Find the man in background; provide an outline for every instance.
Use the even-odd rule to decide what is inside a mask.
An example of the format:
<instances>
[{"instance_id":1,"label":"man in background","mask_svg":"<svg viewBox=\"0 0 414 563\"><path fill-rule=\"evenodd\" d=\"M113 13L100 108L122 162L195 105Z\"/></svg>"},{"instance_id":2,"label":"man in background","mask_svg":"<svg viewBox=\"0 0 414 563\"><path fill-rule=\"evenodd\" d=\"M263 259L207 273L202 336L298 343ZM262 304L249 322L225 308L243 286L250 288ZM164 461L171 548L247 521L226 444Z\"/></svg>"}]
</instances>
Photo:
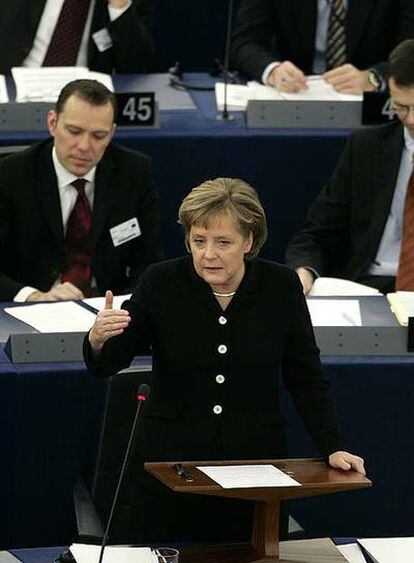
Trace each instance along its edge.
<instances>
[{"instance_id":1,"label":"man in background","mask_svg":"<svg viewBox=\"0 0 414 563\"><path fill-rule=\"evenodd\" d=\"M8 73L13 66L37 67L46 66L85 66L93 70L108 73L127 73L146 72L151 69L154 59L153 44L147 28L150 0L15 0L0 2L0 73Z\"/></svg>"},{"instance_id":2,"label":"man in background","mask_svg":"<svg viewBox=\"0 0 414 563\"><path fill-rule=\"evenodd\" d=\"M337 168L328 184L311 206L306 223L293 238L287 249L287 264L298 272L305 293L309 292L316 276L334 276L352 280L377 288L384 293L396 290L414 290L414 181L413 164L414 142L414 40L406 40L393 51L389 57L391 108L399 119L389 124L358 130L352 133Z\"/></svg>"},{"instance_id":3,"label":"man in background","mask_svg":"<svg viewBox=\"0 0 414 563\"><path fill-rule=\"evenodd\" d=\"M232 42L232 63L235 68L259 81L287 92L295 92L308 87L305 74L322 74L327 82L340 92L350 94L385 89L387 73L386 59L393 48L404 39L414 37L414 1L408 0L242 0Z\"/></svg>"},{"instance_id":4,"label":"man in background","mask_svg":"<svg viewBox=\"0 0 414 563\"><path fill-rule=\"evenodd\" d=\"M131 291L141 273L147 265L162 258L159 237L159 212L158 197L154 188L151 163L149 158L139 153L117 146L111 142L115 128L116 105L114 95L104 86L95 80L75 80L66 85L61 92L55 109L47 115L48 127L52 137L4 160L0 167L0 301L49 301L79 299L92 295L103 295L108 288L119 294Z\"/></svg>"}]
</instances>

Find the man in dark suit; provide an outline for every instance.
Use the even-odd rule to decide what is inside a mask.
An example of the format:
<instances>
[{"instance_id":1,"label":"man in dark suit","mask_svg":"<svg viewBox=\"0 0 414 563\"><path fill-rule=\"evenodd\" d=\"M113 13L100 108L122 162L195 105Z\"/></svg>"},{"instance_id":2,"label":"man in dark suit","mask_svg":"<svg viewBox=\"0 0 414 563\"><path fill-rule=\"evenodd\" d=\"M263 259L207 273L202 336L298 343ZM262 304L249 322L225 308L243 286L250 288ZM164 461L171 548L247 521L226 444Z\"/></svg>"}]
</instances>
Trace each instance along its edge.
<instances>
[{"instance_id":1,"label":"man in dark suit","mask_svg":"<svg viewBox=\"0 0 414 563\"><path fill-rule=\"evenodd\" d=\"M53 139L44 141L4 160L0 168L0 253L1 257L0 300L33 301L79 299L89 294L102 294L108 289L120 294L132 290L140 274L148 264L160 259L158 198L153 185L151 162L147 156L113 145L111 141L114 131L115 97L104 85L92 80L77 80L66 85L61 92L55 110L48 113L48 126Z\"/></svg>"},{"instance_id":2,"label":"man in dark suit","mask_svg":"<svg viewBox=\"0 0 414 563\"><path fill-rule=\"evenodd\" d=\"M407 40L399 45L390 55L390 72L389 85L391 96L391 107L400 120L389 124L356 131L351 135L338 166L330 181L311 206L306 223L293 238L288 247L287 264L298 271L306 294L311 289L315 276L337 276L367 284L386 292L396 289L414 289L414 244L414 183L413 164L414 142L414 40Z\"/></svg>"},{"instance_id":3,"label":"man in dark suit","mask_svg":"<svg viewBox=\"0 0 414 563\"><path fill-rule=\"evenodd\" d=\"M272 85L283 91L293 92L307 87L305 74L324 74L325 79L339 91L345 93L359 93L384 88L386 76L386 60L390 52L400 41L414 36L414 1L408 0L243 0L240 8L232 42L232 59L234 67L257 80ZM333 38L332 48L341 41L337 34L342 20L343 27L343 51L337 60L333 54L332 67L329 71L328 51L330 47L329 30L332 24Z\"/></svg>"},{"instance_id":4,"label":"man in dark suit","mask_svg":"<svg viewBox=\"0 0 414 563\"><path fill-rule=\"evenodd\" d=\"M14 0L14 2L0 2L0 73L8 73L13 66L27 66L31 67L76 65L87 66L92 70L109 73L114 71L120 73L146 72L152 68L154 58L153 45L147 26L150 0Z\"/></svg>"}]
</instances>

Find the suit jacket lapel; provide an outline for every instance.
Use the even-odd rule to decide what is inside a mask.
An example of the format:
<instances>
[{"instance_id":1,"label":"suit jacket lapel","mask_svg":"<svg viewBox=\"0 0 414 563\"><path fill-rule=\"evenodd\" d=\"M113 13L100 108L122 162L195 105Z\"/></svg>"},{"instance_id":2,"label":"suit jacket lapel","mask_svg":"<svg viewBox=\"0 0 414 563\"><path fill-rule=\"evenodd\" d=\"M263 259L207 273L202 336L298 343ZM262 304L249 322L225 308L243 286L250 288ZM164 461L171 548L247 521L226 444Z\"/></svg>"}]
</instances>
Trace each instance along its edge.
<instances>
[{"instance_id":1,"label":"suit jacket lapel","mask_svg":"<svg viewBox=\"0 0 414 563\"><path fill-rule=\"evenodd\" d=\"M57 181L52 159L52 153L53 143L49 142L40 148L39 157L37 165L37 177L35 181L35 185L45 216L46 220L50 227L59 245L63 245L64 239L63 224L60 199L58 190Z\"/></svg>"},{"instance_id":2,"label":"suit jacket lapel","mask_svg":"<svg viewBox=\"0 0 414 563\"><path fill-rule=\"evenodd\" d=\"M303 53L307 60L305 67L312 68L315 49L315 42L317 19L317 0L302 0L297 3L297 13L299 29L298 38L301 37L303 42Z\"/></svg>"},{"instance_id":3,"label":"suit jacket lapel","mask_svg":"<svg viewBox=\"0 0 414 563\"><path fill-rule=\"evenodd\" d=\"M372 181L378 194L373 209L373 225L371 233L371 242L370 247L377 250L381 239L390 210L399 170L402 152L404 144L403 137L403 130L402 126L397 126L383 141L373 161L374 164L373 177Z\"/></svg>"},{"instance_id":4,"label":"suit jacket lapel","mask_svg":"<svg viewBox=\"0 0 414 563\"><path fill-rule=\"evenodd\" d=\"M115 176L114 172L115 168L115 164L108 149L101 161L98 165L96 173L95 182L94 205L93 210L93 233L92 231L93 246L100 239L102 231L104 227L111 208L114 197L115 190L117 189Z\"/></svg>"},{"instance_id":5,"label":"suit jacket lapel","mask_svg":"<svg viewBox=\"0 0 414 563\"><path fill-rule=\"evenodd\" d=\"M370 15L375 6L376 0L349 0L347 14L347 27L346 31L347 35L347 52L348 58L352 57L362 37L363 32L366 25L369 25Z\"/></svg>"}]
</instances>

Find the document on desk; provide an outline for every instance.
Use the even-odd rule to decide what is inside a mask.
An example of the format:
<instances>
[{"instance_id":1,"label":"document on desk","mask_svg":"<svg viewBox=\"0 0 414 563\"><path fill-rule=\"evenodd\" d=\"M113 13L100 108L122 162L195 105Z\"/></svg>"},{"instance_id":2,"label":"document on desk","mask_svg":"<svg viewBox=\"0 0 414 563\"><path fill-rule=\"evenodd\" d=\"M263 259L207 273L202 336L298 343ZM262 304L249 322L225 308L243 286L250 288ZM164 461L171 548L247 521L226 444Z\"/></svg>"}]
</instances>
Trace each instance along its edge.
<instances>
[{"instance_id":1,"label":"document on desk","mask_svg":"<svg viewBox=\"0 0 414 563\"><path fill-rule=\"evenodd\" d=\"M198 466L197 469L203 472L222 487L226 489L241 488L278 487L297 486L302 486L299 482L295 480L288 475L272 465L267 465L254 464L250 465L207 466Z\"/></svg>"},{"instance_id":2,"label":"document on desk","mask_svg":"<svg viewBox=\"0 0 414 563\"><path fill-rule=\"evenodd\" d=\"M5 77L4 75L0 75L0 103L5 103L9 102L9 98L8 95L6 82Z\"/></svg>"},{"instance_id":3,"label":"document on desk","mask_svg":"<svg viewBox=\"0 0 414 563\"><path fill-rule=\"evenodd\" d=\"M105 303L105 297L96 297L92 298L88 298L81 300L86 304L98 311L104 309ZM122 304L125 300L129 300L132 294L126 294L124 295L118 295L114 296L113 303L113 309L121 309Z\"/></svg>"},{"instance_id":4,"label":"document on desk","mask_svg":"<svg viewBox=\"0 0 414 563\"><path fill-rule=\"evenodd\" d=\"M12 74L16 87L16 102L56 102L59 94L64 85L73 80L88 78L97 80L101 82L111 90L115 90L110 75L90 71L85 67L45 67L37 68L15 67L12 70Z\"/></svg>"},{"instance_id":5,"label":"document on desk","mask_svg":"<svg viewBox=\"0 0 414 563\"><path fill-rule=\"evenodd\" d=\"M409 317L414 317L414 292L406 291L398 291L394 293L388 293L387 298L389 302L391 310L397 319L401 326L407 326Z\"/></svg>"},{"instance_id":6,"label":"document on desk","mask_svg":"<svg viewBox=\"0 0 414 563\"><path fill-rule=\"evenodd\" d=\"M87 332L95 321L96 315L80 305L72 301L65 302L45 303L5 308L4 311L8 314L31 326L42 333L77 332Z\"/></svg>"},{"instance_id":7,"label":"document on desk","mask_svg":"<svg viewBox=\"0 0 414 563\"><path fill-rule=\"evenodd\" d=\"M319 297L326 296L361 296L380 295L379 290L359 283L344 279L329 277L317 277L314 282L311 290L308 295L309 296Z\"/></svg>"},{"instance_id":8,"label":"document on desk","mask_svg":"<svg viewBox=\"0 0 414 563\"><path fill-rule=\"evenodd\" d=\"M366 563L366 560L357 543L352 544L336 545L336 547L349 563Z\"/></svg>"},{"instance_id":9,"label":"document on desk","mask_svg":"<svg viewBox=\"0 0 414 563\"><path fill-rule=\"evenodd\" d=\"M103 563L152 563L159 560L153 554L151 548L146 547L113 546L109 545L105 549L103 559ZM69 549L78 563L98 563L101 546L98 545L80 544L72 544Z\"/></svg>"},{"instance_id":10,"label":"document on desk","mask_svg":"<svg viewBox=\"0 0 414 563\"><path fill-rule=\"evenodd\" d=\"M360 306L358 300L344 299L321 299L314 298L307 299L307 303L313 326L362 326Z\"/></svg>"},{"instance_id":11,"label":"document on desk","mask_svg":"<svg viewBox=\"0 0 414 563\"><path fill-rule=\"evenodd\" d=\"M358 539L358 543L362 546L375 563L406 563L414 561L414 537L398 537L396 538L380 538Z\"/></svg>"}]
</instances>

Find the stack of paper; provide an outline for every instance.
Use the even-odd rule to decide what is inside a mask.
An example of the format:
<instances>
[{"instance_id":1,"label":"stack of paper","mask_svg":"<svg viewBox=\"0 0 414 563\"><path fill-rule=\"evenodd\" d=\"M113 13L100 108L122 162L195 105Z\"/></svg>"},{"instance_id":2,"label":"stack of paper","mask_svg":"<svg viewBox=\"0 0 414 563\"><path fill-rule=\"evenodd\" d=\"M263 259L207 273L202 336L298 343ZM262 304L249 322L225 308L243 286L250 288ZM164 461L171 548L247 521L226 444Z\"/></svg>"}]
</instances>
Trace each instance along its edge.
<instances>
[{"instance_id":1,"label":"stack of paper","mask_svg":"<svg viewBox=\"0 0 414 563\"><path fill-rule=\"evenodd\" d=\"M282 100L305 101L354 101L361 102L363 98L362 95L352 95L339 93L320 76L308 76L308 90L303 90L297 93L289 93L281 92L272 87L261 84L255 81L248 82L247 85L239 85L227 84L227 101L228 109L238 111L243 111L247 108L248 100ZM218 82L215 86L216 101L218 110L222 110L224 102L224 83Z\"/></svg>"},{"instance_id":2,"label":"stack of paper","mask_svg":"<svg viewBox=\"0 0 414 563\"><path fill-rule=\"evenodd\" d=\"M414 292L404 291L398 291L395 293L391 293L387 294L387 298L390 304L390 308L396 317L399 323L403 326L407 326L409 317L414 317Z\"/></svg>"},{"instance_id":3,"label":"stack of paper","mask_svg":"<svg viewBox=\"0 0 414 563\"><path fill-rule=\"evenodd\" d=\"M12 74L16 87L16 102L56 102L61 89L69 82L76 79L94 79L100 81L112 91L114 90L113 84L110 75L90 71L84 67L47 67L37 68L15 67L12 70Z\"/></svg>"}]
</instances>

